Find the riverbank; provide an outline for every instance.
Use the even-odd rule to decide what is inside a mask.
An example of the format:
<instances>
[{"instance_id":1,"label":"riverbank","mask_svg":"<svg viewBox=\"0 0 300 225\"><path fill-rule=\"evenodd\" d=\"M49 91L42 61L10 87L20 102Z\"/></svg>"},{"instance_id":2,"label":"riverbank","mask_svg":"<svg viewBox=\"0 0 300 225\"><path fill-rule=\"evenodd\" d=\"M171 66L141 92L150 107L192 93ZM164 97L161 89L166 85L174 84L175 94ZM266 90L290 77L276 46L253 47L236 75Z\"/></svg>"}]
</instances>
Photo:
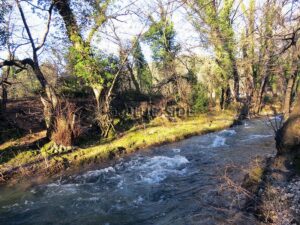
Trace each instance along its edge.
<instances>
[{"instance_id":1,"label":"riverbank","mask_svg":"<svg viewBox=\"0 0 300 225\"><path fill-rule=\"evenodd\" d=\"M79 147L68 152L59 155L55 154L49 155L43 151L47 146L36 148L31 148L38 140L43 138L44 133L32 134L31 138L26 137L5 143L0 146L1 159L0 172L2 183L10 182L14 183L34 177L41 177L44 179L51 177L57 178L65 174L70 174L87 169L93 166L104 164L109 161L126 155L134 152L140 149L145 149L151 146L160 145L178 141L194 135L204 134L221 130L229 127L233 125L236 117L235 113L231 111L225 111L221 113L214 113L212 112L185 119L178 119L172 122L162 118L158 118L148 124L141 127L135 127L128 131L121 134L112 140L103 140L91 146Z\"/></svg>"},{"instance_id":2,"label":"riverbank","mask_svg":"<svg viewBox=\"0 0 300 225\"><path fill-rule=\"evenodd\" d=\"M244 184L250 192L252 194L245 206L245 211L254 213L253 214L257 217L259 221L265 224L285 225L288 224L300 224L300 209L299 205L300 197L300 184L299 167L299 163L292 155L275 155L277 156L270 157L261 162L259 166L252 169L246 179ZM251 176L251 174L255 174L255 176ZM245 185L247 183L251 185Z\"/></svg>"},{"instance_id":3,"label":"riverbank","mask_svg":"<svg viewBox=\"0 0 300 225\"><path fill-rule=\"evenodd\" d=\"M77 173L57 179L48 179L44 184L27 186L21 184L0 188L0 219L6 224L55 224L59 223L76 224L130 224L134 225L147 224L244 224L254 225L256 221L254 216L243 215L241 211L244 202L241 195L237 194L237 190L224 181L225 176L237 184L241 184L249 166L258 157L265 158L275 153L273 131L268 127L266 117L243 121L241 125L231 127L221 131L203 135L199 135L174 143L144 149L140 151L113 161L106 165L97 163L94 168L90 168L86 171L81 170Z\"/></svg>"}]
</instances>

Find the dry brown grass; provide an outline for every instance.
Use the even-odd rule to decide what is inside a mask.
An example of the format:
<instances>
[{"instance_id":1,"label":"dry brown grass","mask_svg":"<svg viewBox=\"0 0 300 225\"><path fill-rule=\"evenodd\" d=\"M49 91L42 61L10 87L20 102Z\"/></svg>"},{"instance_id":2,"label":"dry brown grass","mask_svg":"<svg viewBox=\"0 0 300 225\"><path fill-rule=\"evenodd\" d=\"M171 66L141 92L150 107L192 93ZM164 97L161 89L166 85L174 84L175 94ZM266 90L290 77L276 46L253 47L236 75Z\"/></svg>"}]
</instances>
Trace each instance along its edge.
<instances>
[{"instance_id":1,"label":"dry brown grass","mask_svg":"<svg viewBox=\"0 0 300 225\"><path fill-rule=\"evenodd\" d=\"M81 134L81 129L79 123L77 122L76 107L74 104L66 102L63 107L62 105L57 109L56 113L56 117L54 126L54 130L52 134L51 138L56 144L64 146L72 146L77 137Z\"/></svg>"}]
</instances>

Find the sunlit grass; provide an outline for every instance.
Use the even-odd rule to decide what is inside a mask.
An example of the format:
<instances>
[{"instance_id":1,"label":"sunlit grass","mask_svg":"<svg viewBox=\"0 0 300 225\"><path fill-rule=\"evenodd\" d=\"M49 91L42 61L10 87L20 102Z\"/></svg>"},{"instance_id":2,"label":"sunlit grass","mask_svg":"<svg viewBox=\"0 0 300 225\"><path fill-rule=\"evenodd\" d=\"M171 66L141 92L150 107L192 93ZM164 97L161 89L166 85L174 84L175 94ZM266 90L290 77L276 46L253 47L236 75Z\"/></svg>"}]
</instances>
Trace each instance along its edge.
<instances>
[{"instance_id":1,"label":"sunlit grass","mask_svg":"<svg viewBox=\"0 0 300 225\"><path fill-rule=\"evenodd\" d=\"M227 111L218 115L214 114L205 114L184 120L180 120L177 122L169 122L163 121L161 126L157 122L154 127L152 122L144 128L137 130L133 129L127 132L121 137L108 143L84 149L80 149L65 156L70 160L75 162L76 161L83 162L92 159L96 157L107 158L114 154L118 154L119 148L126 149L127 154L139 149L151 146L178 141L193 135L202 134L219 130L226 128L233 124L235 116L233 112Z\"/></svg>"},{"instance_id":2,"label":"sunlit grass","mask_svg":"<svg viewBox=\"0 0 300 225\"><path fill-rule=\"evenodd\" d=\"M171 122L163 118L158 118L146 125L132 128L132 129L124 133L117 138L110 140L103 140L93 146L85 148L79 148L71 152L60 155L44 155L41 150L31 150L21 151L4 164L0 165L0 172L3 173L16 167L20 168L21 167L30 164L29 171L34 163L35 170L45 171L45 167L50 171L59 168L65 168L70 166L74 168L78 165L86 164L100 160L104 161L109 159L131 153L139 149L141 149L156 145L178 141L191 136L199 134L203 134L224 129L232 125L236 115L231 111L225 111L221 113L207 113L185 119L181 119L177 118L175 122Z\"/></svg>"}]
</instances>

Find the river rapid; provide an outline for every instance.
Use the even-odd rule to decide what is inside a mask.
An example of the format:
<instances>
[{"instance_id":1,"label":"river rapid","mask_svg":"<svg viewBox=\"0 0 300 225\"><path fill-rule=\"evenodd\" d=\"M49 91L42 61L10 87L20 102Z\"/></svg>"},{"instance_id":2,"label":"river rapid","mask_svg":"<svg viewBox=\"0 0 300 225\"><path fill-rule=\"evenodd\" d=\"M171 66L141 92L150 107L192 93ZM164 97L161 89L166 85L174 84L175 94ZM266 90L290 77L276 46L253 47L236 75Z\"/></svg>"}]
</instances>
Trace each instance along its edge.
<instances>
[{"instance_id":1,"label":"river rapid","mask_svg":"<svg viewBox=\"0 0 300 225\"><path fill-rule=\"evenodd\" d=\"M71 176L55 182L32 187L25 190L20 188L0 188L0 225L26 224L30 225L57 224L64 224L81 225L86 224L109 225L170 225L219 224L253 224L257 223L254 217L242 211L244 196L232 187L228 186L223 178L226 173L237 184L241 184L246 170L258 155L263 158L275 154L274 134L269 123L263 119L245 120L243 124L223 131L190 138L180 142L152 148L121 159L106 168L102 168Z\"/></svg>"}]
</instances>

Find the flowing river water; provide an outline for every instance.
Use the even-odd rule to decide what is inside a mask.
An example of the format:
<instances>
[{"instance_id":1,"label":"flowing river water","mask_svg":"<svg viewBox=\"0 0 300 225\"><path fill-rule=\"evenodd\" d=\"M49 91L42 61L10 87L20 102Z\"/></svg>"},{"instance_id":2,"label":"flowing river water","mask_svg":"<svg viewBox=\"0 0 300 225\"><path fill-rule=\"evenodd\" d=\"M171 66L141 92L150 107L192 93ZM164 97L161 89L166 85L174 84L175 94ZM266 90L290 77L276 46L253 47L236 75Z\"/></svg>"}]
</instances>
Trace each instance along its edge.
<instances>
[{"instance_id":1,"label":"flowing river water","mask_svg":"<svg viewBox=\"0 0 300 225\"><path fill-rule=\"evenodd\" d=\"M65 224L130 225L182 225L205 224L256 224L254 217L241 210L243 203L241 193L235 191L233 187L227 186L223 178L227 167L231 179L238 184L242 183L245 173L243 169L248 167L251 162L255 161L255 156L266 157L271 154L275 154L274 135L269 123L261 119L244 121L241 125L223 131L190 138L180 142L152 148L124 158L114 163L109 167L86 172L51 183L32 187L25 190L16 188L1 188L0 193L0 225L26 224L30 225L57 224Z\"/></svg>"}]
</instances>

